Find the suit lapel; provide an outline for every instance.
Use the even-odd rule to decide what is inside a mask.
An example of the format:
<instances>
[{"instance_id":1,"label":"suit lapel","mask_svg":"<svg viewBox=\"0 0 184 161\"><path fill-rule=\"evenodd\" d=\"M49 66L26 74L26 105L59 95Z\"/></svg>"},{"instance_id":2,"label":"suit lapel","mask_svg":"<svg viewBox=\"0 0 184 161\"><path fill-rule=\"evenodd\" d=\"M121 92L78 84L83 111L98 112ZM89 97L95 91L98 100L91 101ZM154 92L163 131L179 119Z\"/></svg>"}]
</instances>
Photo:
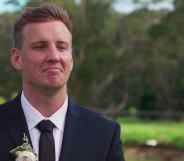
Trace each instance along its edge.
<instances>
[{"instance_id":1,"label":"suit lapel","mask_svg":"<svg viewBox=\"0 0 184 161\"><path fill-rule=\"evenodd\" d=\"M22 144L23 135L26 134L27 138L28 137L30 144L31 142L31 141L27 125L25 117L22 109L21 106L20 96L17 96L10 104L8 118L8 128L11 141L12 139L12 143L14 146L13 148Z\"/></svg>"},{"instance_id":2,"label":"suit lapel","mask_svg":"<svg viewBox=\"0 0 184 161\"><path fill-rule=\"evenodd\" d=\"M81 129L83 125L81 121L80 114L77 108L74 104L69 101L69 105L66 117L65 124L63 139L61 152L60 155L59 161L68 161L79 160L75 157L78 157L74 154L76 154L76 149L80 148L78 146L77 140L80 140L82 136L81 132L80 128Z\"/></svg>"},{"instance_id":3,"label":"suit lapel","mask_svg":"<svg viewBox=\"0 0 184 161\"><path fill-rule=\"evenodd\" d=\"M65 122L65 125L63 139L61 151L59 161L68 161L79 160L78 156L82 156L78 153L85 152L85 147L81 147L80 142L84 137L84 131L80 129L84 129L85 123L80 115L80 111L76 105L75 105L70 101L69 100L69 104ZM32 145L28 128L24 114L22 109L21 106L20 96L19 95L16 99L11 102L8 106L9 108L7 120L7 130L9 130L8 134L10 137L12 144L13 145L11 149L12 149L22 144L23 133L24 135L25 133L28 138L31 145ZM80 151L79 149L80 146Z\"/></svg>"}]
</instances>

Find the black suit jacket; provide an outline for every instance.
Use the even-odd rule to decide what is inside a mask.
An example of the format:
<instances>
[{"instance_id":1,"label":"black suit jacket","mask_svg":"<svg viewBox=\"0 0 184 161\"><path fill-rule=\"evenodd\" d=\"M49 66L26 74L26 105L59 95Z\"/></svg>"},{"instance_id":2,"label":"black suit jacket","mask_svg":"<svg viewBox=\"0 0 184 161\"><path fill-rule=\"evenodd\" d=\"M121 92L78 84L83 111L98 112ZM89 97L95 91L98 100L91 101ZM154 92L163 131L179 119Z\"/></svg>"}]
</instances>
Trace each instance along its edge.
<instances>
[{"instance_id":1,"label":"black suit jacket","mask_svg":"<svg viewBox=\"0 0 184 161\"><path fill-rule=\"evenodd\" d=\"M124 161L123 157L121 141L120 140L120 129L118 124L112 121L105 119L99 115L84 108L79 107L79 106L69 101L69 105L66 117L66 122L64 132L62 147L59 161ZM0 106L0 161L11 161L12 159L9 151L14 148L22 144L22 139L25 132L31 142L25 117L21 107L20 96L5 104Z\"/></svg>"}]
</instances>

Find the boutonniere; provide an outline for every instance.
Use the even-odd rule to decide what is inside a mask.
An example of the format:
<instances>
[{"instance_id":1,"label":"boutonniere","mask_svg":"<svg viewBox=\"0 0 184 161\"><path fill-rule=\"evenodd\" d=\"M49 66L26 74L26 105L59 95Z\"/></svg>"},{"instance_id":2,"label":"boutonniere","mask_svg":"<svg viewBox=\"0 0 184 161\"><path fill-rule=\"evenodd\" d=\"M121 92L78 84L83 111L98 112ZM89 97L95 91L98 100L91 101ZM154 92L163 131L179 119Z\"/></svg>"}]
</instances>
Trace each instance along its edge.
<instances>
[{"instance_id":1,"label":"boutonniere","mask_svg":"<svg viewBox=\"0 0 184 161\"><path fill-rule=\"evenodd\" d=\"M36 152L35 154L30 144L29 143L27 136L24 133L23 140L23 144L11 150L10 153L14 155L16 159L14 160L17 161L38 161L38 156L37 158Z\"/></svg>"}]
</instances>

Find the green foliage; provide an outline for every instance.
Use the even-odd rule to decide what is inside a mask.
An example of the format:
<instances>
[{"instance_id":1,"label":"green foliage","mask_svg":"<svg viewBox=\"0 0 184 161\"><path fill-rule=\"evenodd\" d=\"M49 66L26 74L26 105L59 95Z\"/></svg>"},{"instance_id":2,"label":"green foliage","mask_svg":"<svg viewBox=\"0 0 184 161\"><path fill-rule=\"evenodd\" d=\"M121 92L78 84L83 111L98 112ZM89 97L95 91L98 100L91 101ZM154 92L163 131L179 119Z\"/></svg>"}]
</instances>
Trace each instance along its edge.
<instances>
[{"instance_id":1,"label":"green foliage","mask_svg":"<svg viewBox=\"0 0 184 161\"><path fill-rule=\"evenodd\" d=\"M136 10L129 14L123 14L119 13L112 8L114 0L106 0L102 1L96 0L81 0L79 4L74 0L30 0L25 6L34 6L46 2L51 2L62 5L70 11L73 22L73 53L75 61L75 67L69 85L69 90L71 94L84 105L96 107L105 110L112 109L116 110L117 108L128 110L134 107L136 112L147 110L150 111L158 110L162 113L167 113L169 116L175 112L183 113L184 99L183 101L184 91L184 76L183 68L184 58L183 54L184 48L184 31L183 10L184 0L175 0L175 10L171 11L151 11L145 8ZM9 49L11 46L11 36L7 34L11 33L11 27L16 18L20 14L17 12L12 14L5 13L0 15L0 45L1 49L0 56L0 71L1 75L0 80L0 92L3 97L9 98L20 89L21 82L20 77L17 73L12 72L11 67L6 65L9 63ZM146 0L145 3L151 3L151 0Z\"/></svg>"}]
</instances>

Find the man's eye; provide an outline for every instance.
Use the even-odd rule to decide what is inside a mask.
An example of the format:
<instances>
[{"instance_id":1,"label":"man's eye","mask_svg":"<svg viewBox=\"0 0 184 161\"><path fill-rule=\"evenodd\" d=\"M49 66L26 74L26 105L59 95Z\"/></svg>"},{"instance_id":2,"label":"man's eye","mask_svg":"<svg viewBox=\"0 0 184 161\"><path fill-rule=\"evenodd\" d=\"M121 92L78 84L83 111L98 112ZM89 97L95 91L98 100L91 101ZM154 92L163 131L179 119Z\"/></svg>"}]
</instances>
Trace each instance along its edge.
<instances>
[{"instance_id":1,"label":"man's eye","mask_svg":"<svg viewBox=\"0 0 184 161\"><path fill-rule=\"evenodd\" d=\"M58 49L62 51L67 49L67 47L63 46L57 46Z\"/></svg>"},{"instance_id":2,"label":"man's eye","mask_svg":"<svg viewBox=\"0 0 184 161\"><path fill-rule=\"evenodd\" d=\"M33 49L44 49L45 47L45 45L36 45L38 46L33 46Z\"/></svg>"}]
</instances>

